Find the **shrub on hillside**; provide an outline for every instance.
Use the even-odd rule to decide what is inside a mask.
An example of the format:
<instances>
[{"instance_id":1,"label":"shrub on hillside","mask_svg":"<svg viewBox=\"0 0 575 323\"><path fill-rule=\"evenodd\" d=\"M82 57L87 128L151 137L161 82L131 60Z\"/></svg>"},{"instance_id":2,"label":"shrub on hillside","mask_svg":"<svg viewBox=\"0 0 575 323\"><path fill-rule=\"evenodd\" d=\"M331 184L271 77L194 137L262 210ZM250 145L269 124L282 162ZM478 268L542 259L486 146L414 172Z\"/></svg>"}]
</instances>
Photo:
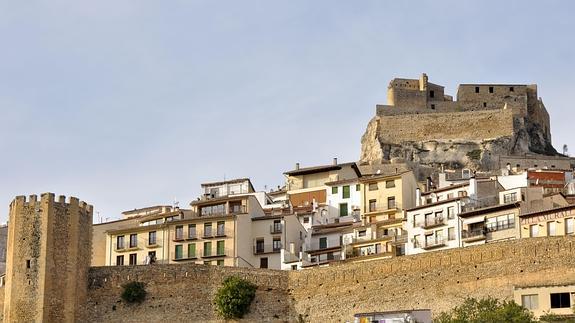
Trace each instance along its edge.
<instances>
[{"instance_id":1,"label":"shrub on hillside","mask_svg":"<svg viewBox=\"0 0 575 323\"><path fill-rule=\"evenodd\" d=\"M144 283L140 282L132 281L134 282L129 282L121 286L124 288L121 298L126 302L129 303L140 303L144 300L146 296L146 292Z\"/></svg>"},{"instance_id":2,"label":"shrub on hillside","mask_svg":"<svg viewBox=\"0 0 575 323\"><path fill-rule=\"evenodd\" d=\"M242 318L249 310L250 305L255 297L256 286L247 280L232 276L226 278L223 283L221 288L217 292L215 298L216 311L224 318L227 319Z\"/></svg>"},{"instance_id":3,"label":"shrub on hillside","mask_svg":"<svg viewBox=\"0 0 575 323\"><path fill-rule=\"evenodd\" d=\"M504 322L527 323L536 322L531 312L527 309L517 304L513 301L501 301L491 297L478 300L474 298L466 298L462 304L447 312L443 312L434 319L434 322L441 323L458 323L463 322L476 323L499 322Z\"/></svg>"}]
</instances>

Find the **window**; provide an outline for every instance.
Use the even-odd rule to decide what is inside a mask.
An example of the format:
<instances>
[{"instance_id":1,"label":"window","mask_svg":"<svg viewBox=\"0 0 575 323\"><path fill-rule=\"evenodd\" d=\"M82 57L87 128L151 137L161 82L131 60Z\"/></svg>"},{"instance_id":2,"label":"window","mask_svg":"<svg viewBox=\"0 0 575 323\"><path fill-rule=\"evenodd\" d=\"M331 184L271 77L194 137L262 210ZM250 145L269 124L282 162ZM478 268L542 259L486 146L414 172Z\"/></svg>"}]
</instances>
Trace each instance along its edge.
<instances>
[{"instance_id":1,"label":"window","mask_svg":"<svg viewBox=\"0 0 575 323\"><path fill-rule=\"evenodd\" d=\"M282 231L282 227L281 220L274 220L272 228L272 233L281 233Z\"/></svg>"},{"instance_id":2,"label":"window","mask_svg":"<svg viewBox=\"0 0 575 323\"><path fill-rule=\"evenodd\" d=\"M343 199L347 199L350 198L350 186L343 186L342 189L342 197Z\"/></svg>"},{"instance_id":3,"label":"window","mask_svg":"<svg viewBox=\"0 0 575 323\"><path fill-rule=\"evenodd\" d=\"M272 245L273 251L276 252L281 250L281 238L273 238Z\"/></svg>"},{"instance_id":4,"label":"window","mask_svg":"<svg viewBox=\"0 0 575 323\"><path fill-rule=\"evenodd\" d=\"M340 217L347 216L348 214L348 204L346 203L343 203L339 204L339 213Z\"/></svg>"},{"instance_id":5,"label":"window","mask_svg":"<svg viewBox=\"0 0 575 323\"><path fill-rule=\"evenodd\" d=\"M264 251L264 239L257 239L255 249L256 253L263 253Z\"/></svg>"},{"instance_id":6,"label":"window","mask_svg":"<svg viewBox=\"0 0 575 323\"><path fill-rule=\"evenodd\" d=\"M151 245L155 245L156 243L156 231L152 231L150 232L149 233L148 244Z\"/></svg>"},{"instance_id":7,"label":"window","mask_svg":"<svg viewBox=\"0 0 575 323\"><path fill-rule=\"evenodd\" d=\"M378 190L378 184L376 183L370 183L368 186L368 190L371 191Z\"/></svg>"},{"instance_id":8,"label":"window","mask_svg":"<svg viewBox=\"0 0 575 323\"><path fill-rule=\"evenodd\" d=\"M117 236L117 240L116 249L124 249L124 237L123 235L121 236Z\"/></svg>"},{"instance_id":9,"label":"window","mask_svg":"<svg viewBox=\"0 0 575 323\"><path fill-rule=\"evenodd\" d=\"M137 265L137 254L135 253L129 255L129 265Z\"/></svg>"},{"instance_id":10,"label":"window","mask_svg":"<svg viewBox=\"0 0 575 323\"><path fill-rule=\"evenodd\" d=\"M337 194L338 192L338 188L339 187L335 186L333 187L332 188L332 194Z\"/></svg>"},{"instance_id":11,"label":"window","mask_svg":"<svg viewBox=\"0 0 575 323\"><path fill-rule=\"evenodd\" d=\"M360 230L362 231L358 231L358 235L359 237L363 237L366 236L366 230Z\"/></svg>"},{"instance_id":12,"label":"window","mask_svg":"<svg viewBox=\"0 0 575 323\"><path fill-rule=\"evenodd\" d=\"M455 208L453 207L448 207L447 210L448 219L454 219L455 215Z\"/></svg>"},{"instance_id":13,"label":"window","mask_svg":"<svg viewBox=\"0 0 575 323\"><path fill-rule=\"evenodd\" d=\"M223 240L219 241L217 241L217 254L218 256L225 255L225 241Z\"/></svg>"},{"instance_id":14,"label":"window","mask_svg":"<svg viewBox=\"0 0 575 323\"><path fill-rule=\"evenodd\" d=\"M175 231L175 238L176 240L180 240L183 239L183 226L179 225L180 226L176 226Z\"/></svg>"},{"instance_id":15,"label":"window","mask_svg":"<svg viewBox=\"0 0 575 323\"><path fill-rule=\"evenodd\" d=\"M431 109L435 109L435 104L431 104Z\"/></svg>"},{"instance_id":16,"label":"window","mask_svg":"<svg viewBox=\"0 0 575 323\"><path fill-rule=\"evenodd\" d=\"M571 308L570 295L569 293L551 293L550 296L551 308Z\"/></svg>"},{"instance_id":17,"label":"window","mask_svg":"<svg viewBox=\"0 0 575 323\"><path fill-rule=\"evenodd\" d=\"M420 235L414 235L413 242L414 248L416 248L420 247Z\"/></svg>"},{"instance_id":18,"label":"window","mask_svg":"<svg viewBox=\"0 0 575 323\"><path fill-rule=\"evenodd\" d=\"M538 307L538 295L536 294L532 294L530 295L522 295L521 298L522 306L530 310L537 309Z\"/></svg>"},{"instance_id":19,"label":"window","mask_svg":"<svg viewBox=\"0 0 575 323\"><path fill-rule=\"evenodd\" d=\"M204 223L204 237L211 237L212 235L212 223L210 222L206 223Z\"/></svg>"},{"instance_id":20,"label":"window","mask_svg":"<svg viewBox=\"0 0 575 323\"><path fill-rule=\"evenodd\" d=\"M360 184L357 184L356 187L356 191L360 191Z\"/></svg>"},{"instance_id":21,"label":"window","mask_svg":"<svg viewBox=\"0 0 575 323\"><path fill-rule=\"evenodd\" d=\"M494 93L494 87L490 86L489 89L489 93Z\"/></svg>"},{"instance_id":22,"label":"window","mask_svg":"<svg viewBox=\"0 0 575 323\"><path fill-rule=\"evenodd\" d=\"M326 249L327 247L327 237L323 237L319 239L319 249Z\"/></svg>"},{"instance_id":23,"label":"window","mask_svg":"<svg viewBox=\"0 0 575 323\"><path fill-rule=\"evenodd\" d=\"M305 224L309 223L310 218L308 217L304 217L303 220L304 225Z\"/></svg>"},{"instance_id":24,"label":"window","mask_svg":"<svg viewBox=\"0 0 575 323\"><path fill-rule=\"evenodd\" d=\"M203 256L206 257L208 257L212 255L212 243L210 242L204 242Z\"/></svg>"},{"instance_id":25,"label":"window","mask_svg":"<svg viewBox=\"0 0 575 323\"><path fill-rule=\"evenodd\" d=\"M537 224L533 224L535 225L530 225L529 229L530 237L537 237L538 235L538 231L539 225Z\"/></svg>"},{"instance_id":26,"label":"window","mask_svg":"<svg viewBox=\"0 0 575 323\"><path fill-rule=\"evenodd\" d=\"M183 246L181 245L176 245L175 248L175 259L182 259L183 257Z\"/></svg>"},{"instance_id":27,"label":"window","mask_svg":"<svg viewBox=\"0 0 575 323\"><path fill-rule=\"evenodd\" d=\"M196 234L196 224L189 224L188 227L188 238L191 239L196 239L197 235Z\"/></svg>"},{"instance_id":28,"label":"window","mask_svg":"<svg viewBox=\"0 0 575 323\"><path fill-rule=\"evenodd\" d=\"M130 237L130 242L129 246L130 248L134 248L137 247L137 234L131 234Z\"/></svg>"},{"instance_id":29,"label":"window","mask_svg":"<svg viewBox=\"0 0 575 323\"><path fill-rule=\"evenodd\" d=\"M475 93L479 93L479 87L475 87Z\"/></svg>"},{"instance_id":30,"label":"window","mask_svg":"<svg viewBox=\"0 0 575 323\"><path fill-rule=\"evenodd\" d=\"M200 211L201 216L220 215L225 213L225 204L219 204L215 205L207 206L201 208Z\"/></svg>"},{"instance_id":31,"label":"window","mask_svg":"<svg viewBox=\"0 0 575 323\"><path fill-rule=\"evenodd\" d=\"M487 103L485 102L483 102L483 107L487 107Z\"/></svg>"},{"instance_id":32,"label":"window","mask_svg":"<svg viewBox=\"0 0 575 323\"><path fill-rule=\"evenodd\" d=\"M196 245L195 243L192 243L188 244L188 258L196 258Z\"/></svg>"},{"instance_id":33,"label":"window","mask_svg":"<svg viewBox=\"0 0 575 323\"><path fill-rule=\"evenodd\" d=\"M515 228L515 215L513 214L506 214L508 215L503 215L491 218L487 218L486 221L486 228L487 232L491 232L500 230L504 230L508 229Z\"/></svg>"},{"instance_id":34,"label":"window","mask_svg":"<svg viewBox=\"0 0 575 323\"><path fill-rule=\"evenodd\" d=\"M222 258L221 260L217 260L217 266L224 266L224 261Z\"/></svg>"},{"instance_id":35,"label":"window","mask_svg":"<svg viewBox=\"0 0 575 323\"><path fill-rule=\"evenodd\" d=\"M376 200L374 199L370 200L369 201L369 212L374 212L376 209Z\"/></svg>"},{"instance_id":36,"label":"window","mask_svg":"<svg viewBox=\"0 0 575 323\"><path fill-rule=\"evenodd\" d=\"M550 221L552 222L547 222L547 236L552 236L556 235L556 222L554 221Z\"/></svg>"},{"instance_id":37,"label":"window","mask_svg":"<svg viewBox=\"0 0 575 323\"><path fill-rule=\"evenodd\" d=\"M439 211L435 212L435 219L439 221L443 220L443 211Z\"/></svg>"},{"instance_id":38,"label":"window","mask_svg":"<svg viewBox=\"0 0 575 323\"><path fill-rule=\"evenodd\" d=\"M116 257L116 264L117 266L121 266L124 265L124 256L122 255L120 255Z\"/></svg>"},{"instance_id":39,"label":"window","mask_svg":"<svg viewBox=\"0 0 575 323\"><path fill-rule=\"evenodd\" d=\"M268 268L268 259L267 257L264 257L260 258L260 268Z\"/></svg>"},{"instance_id":40,"label":"window","mask_svg":"<svg viewBox=\"0 0 575 323\"><path fill-rule=\"evenodd\" d=\"M449 229L448 227L448 240L455 240L455 228L450 227Z\"/></svg>"},{"instance_id":41,"label":"window","mask_svg":"<svg viewBox=\"0 0 575 323\"><path fill-rule=\"evenodd\" d=\"M221 221L217 222L217 236L225 236L225 223L224 221Z\"/></svg>"},{"instance_id":42,"label":"window","mask_svg":"<svg viewBox=\"0 0 575 323\"><path fill-rule=\"evenodd\" d=\"M434 98L434 92L432 89L429 94L430 98Z\"/></svg>"},{"instance_id":43,"label":"window","mask_svg":"<svg viewBox=\"0 0 575 323\"><path fill-rule=\"evenodd\" d=\"M504 194L504 203L509 203L516 202L517 200L517 193L515 192L512 193Z\"/></svg>"},{"instance_id":44,"label":"window","mask_svg":"<svg viewBox=\"0 0 575 323\"><path fill-rule=\"evenodd\" d=\"M574 226L575 222L574 218L567 218L565 224L566 228L565 229L566 234L573 234L575 229Z\"/></svg>"},{"instance_id":45,"label":"window","mask_svg":"<svg viewBox=\"0 0 575 323\"><path fill-rule=\"evenodd\" d=\"M387 180L385 184L386 188L394 188L395 186L395 180Z\"/></svg>"},{"instance_id":46,"label":"window","mask_svg":"<svg viewBox=\"0 0 575 323\"><path fill-rule=\"evenodd\" d=\"M213 263L210 261L204 261L203 264L206 265L210 265Z\"/></svg>"},{"instance_id":47,"label":"window","mask_svg":"<svg viewBox=\"0 0 575 323\"><path fill-rule=\"evenodd\" d=\"M395 198L393 195L392 197L388 197L387 200L388 209L395 209L397 207L396 204Z\"/></svg>"},{"instance_id":48,"label":"window","mask_svg":"<svg viewBox=\"0 0 575 323\"><path fill-rule=\"evenodd\" d=\"M467 191L458 191L458 197L463 197L467 196Z\"/></svg>"},{"instance_id":49,"label":"window","mask_svg":"<svg viewBox=\"0 0 575 323\"><path fill-rule=\"evenodd\" d=\"M509 91L512 92L514 92L514 87L509 87Z\"/></svg>"}]
</instances>

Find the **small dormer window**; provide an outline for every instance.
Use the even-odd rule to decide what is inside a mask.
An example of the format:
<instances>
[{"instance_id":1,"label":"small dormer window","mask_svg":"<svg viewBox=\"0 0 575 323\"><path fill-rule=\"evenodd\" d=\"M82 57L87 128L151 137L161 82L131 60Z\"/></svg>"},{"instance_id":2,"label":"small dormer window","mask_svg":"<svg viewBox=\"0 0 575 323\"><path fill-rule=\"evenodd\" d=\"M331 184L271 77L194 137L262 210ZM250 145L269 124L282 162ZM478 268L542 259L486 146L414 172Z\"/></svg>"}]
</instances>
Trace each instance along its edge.
<instances>
[{"instance_id":1,"label":"small dormer window","mask_svg":"<svg viewBox=\"0 0 575 323\"><path fill-rule=\"evenodd\" d=\"M494 93L494 87L490 86L489 89L489 93Z\"/></svg>"},{"instance_id":2,"label":"small dormer window","mask_svg":"<svg viewBox=\"0 0 575 323\"><path fill-rule=\"evenodd\" d=\"M479 87L475 87L475 93L479 93Z\"/></svg>"}]
</instances>

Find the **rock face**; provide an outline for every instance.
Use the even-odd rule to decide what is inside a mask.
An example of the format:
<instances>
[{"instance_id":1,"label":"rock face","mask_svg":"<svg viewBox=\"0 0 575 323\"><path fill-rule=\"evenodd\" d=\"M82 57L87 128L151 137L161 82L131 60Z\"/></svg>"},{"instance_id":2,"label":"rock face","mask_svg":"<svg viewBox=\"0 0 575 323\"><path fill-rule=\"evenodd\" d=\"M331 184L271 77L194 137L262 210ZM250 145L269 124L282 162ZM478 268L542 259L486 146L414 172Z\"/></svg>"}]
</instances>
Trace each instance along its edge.
<instances>
[{"instance_id":1,"label":"rock face","mask_svg":"<svg viewBox=\"0 0 575 323\"><path fill-rule=\"evenodd\" d=\"M452 101L451 97L443 94L443 87L428 82L425 73L420 80L394 79L388 89L388 105L379 105L375 116L368 124L362 139L361 161L370 163L385 161L403 161L430 167L467 168L475 170L488 170L500 168L499 156L533 154L558 155L551 144L549 120L548 114L542 102L537 98L536 85L460 85L458 92L458 101Z\"/></svg>"}]
</instances>

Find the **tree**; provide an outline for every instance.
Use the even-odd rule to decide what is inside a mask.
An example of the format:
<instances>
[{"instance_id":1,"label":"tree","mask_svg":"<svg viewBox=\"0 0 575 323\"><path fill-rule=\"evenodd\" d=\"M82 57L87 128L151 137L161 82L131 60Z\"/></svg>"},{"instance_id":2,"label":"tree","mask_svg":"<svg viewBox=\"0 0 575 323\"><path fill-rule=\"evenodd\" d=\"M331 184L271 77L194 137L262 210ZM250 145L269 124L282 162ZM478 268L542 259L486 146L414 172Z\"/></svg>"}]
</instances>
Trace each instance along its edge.
<instances>
[{"instance_id":1,"label":"tree","mask_svg":"<svg viewBox=\"0 0 575 323\"><path fill-rule=\"evenodd\" d=\"M248 312L251 303L255 297L256 286L248 281L234 276L230 276L225 279L221 288L216 292L215 303L217 312L226 319L241 318Z\"/></svg>"},{"instance_id":2,"label":"tree","mask_svg":"<svg viewBox=\"0 0 575 323\"><path fill-rule=\"evenodd\" d=\"M527 323L536 322L532 313L527 309L517 304L513 301L501 301L491 297L478 300L474 298L466 298L462 304L454 308L448 312L443 312L436 317L434 322L443 323L483 323L498 322Z\"/></svg>"}]
</instances>

